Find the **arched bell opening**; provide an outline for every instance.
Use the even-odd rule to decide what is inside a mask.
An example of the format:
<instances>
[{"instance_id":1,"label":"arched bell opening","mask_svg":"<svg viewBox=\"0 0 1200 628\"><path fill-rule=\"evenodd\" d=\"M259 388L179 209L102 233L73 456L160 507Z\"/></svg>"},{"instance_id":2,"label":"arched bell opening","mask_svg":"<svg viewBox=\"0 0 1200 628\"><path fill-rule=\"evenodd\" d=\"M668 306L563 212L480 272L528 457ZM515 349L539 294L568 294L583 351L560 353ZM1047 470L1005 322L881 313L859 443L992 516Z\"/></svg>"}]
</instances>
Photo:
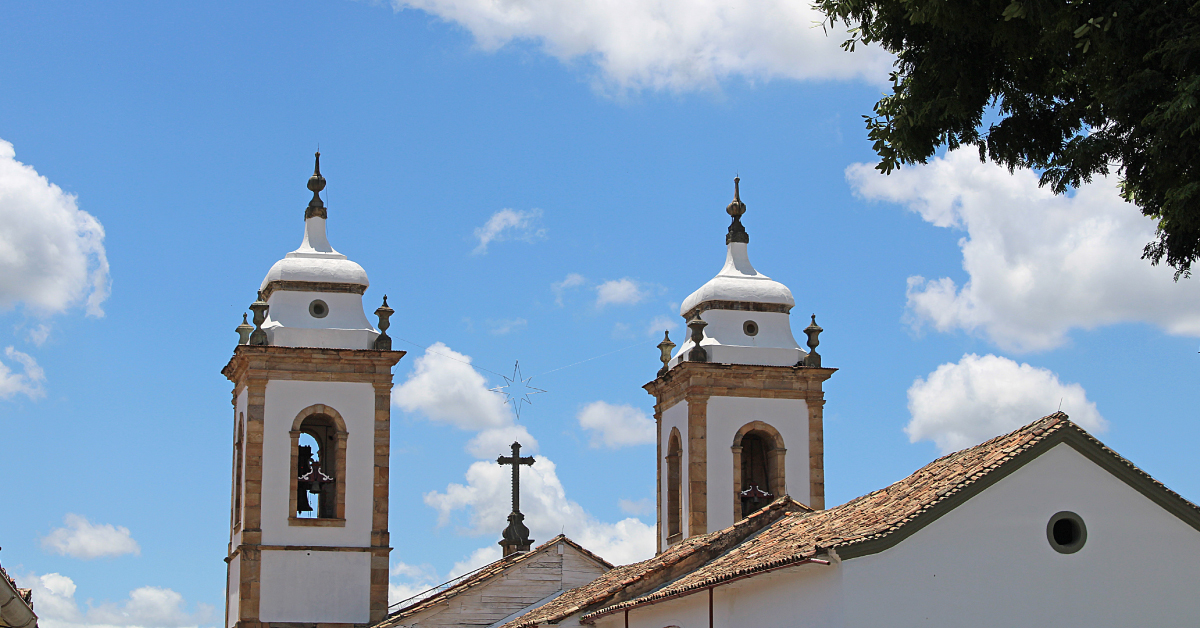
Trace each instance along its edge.
<instances>
[{"instance_id":1,"label":"arched bell opening","mask_svg":"<svg viewBox=\"0 0 1200 628\"><path fill-rule=\"evenodd\" d=\"M734 519L739 520L762 508L778 497L786 494L785 469L784 461L786 452L781 435L770 425L760 421L754 421L743 426L736 434L732 448L733 457Z\"/></svg>"},{"instance_id":2,"label":"arched bell opening","mask_svg":"<svg viewBox=\"0 0 1200 628\"><path fill-rule=\"evenodd\" d=\"M297 418L291 431L292 449L291 507L289 519L344 519L345 488L344 490L346 438L344 423L337 412L325 406L314 406L303 411Z\"/></svg>"},{"instance_id":3,"label":"arched bell opening","mask_svg":"<svg viewBox=\"0 0 1200 628\"><path fill-rule=\"evenodd\" d=\"M678 428L672 428L669 438L668 451L666 458L667 474L667 510L666 514L667 532L667 543L672 544L682 539L682 502L681 498L682 488L681 466L682 454L681 436Z\"/></svg>"}]
</instances>

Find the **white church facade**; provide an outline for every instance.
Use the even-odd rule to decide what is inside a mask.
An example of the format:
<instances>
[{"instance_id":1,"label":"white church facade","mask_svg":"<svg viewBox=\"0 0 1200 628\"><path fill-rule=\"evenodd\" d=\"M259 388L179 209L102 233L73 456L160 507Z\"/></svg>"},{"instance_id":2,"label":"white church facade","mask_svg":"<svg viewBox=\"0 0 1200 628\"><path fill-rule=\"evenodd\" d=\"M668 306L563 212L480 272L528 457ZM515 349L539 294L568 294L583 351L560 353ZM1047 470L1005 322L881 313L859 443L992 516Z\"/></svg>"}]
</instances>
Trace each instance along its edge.
<instances>
[{"instance_id":1,"label":"white church facade","mask_svg":"<svg viewBox=\"0 0 1200 628\"><path fill-rule=\"evenodd\" d=\"M823 383L837 371L821 364L816 316L808 317L804 350L796 340L790 322L793 294L752 266L736 179L724 268L681 304L689 332L680 346L664 338L659 375L644 387L655 399L658 553L647 561L615 567L562 535L531 549L518 504L519 449L513 444L513 506L502 559L390 609L387 603L391 370L405 354L391 349L386 298L373 327L362 309L367 273L328 244L318 161L301 246L269 270L225 374L234 383L234 462L225 628L379 628L595 626L603 628L706 628L738 626L1192 626L1200 624L1200 509L1139 470L1059 413L1035 421L1017 431L935 460L901 482L826 510L824 484Z\"/></svg>"}]
</instances>

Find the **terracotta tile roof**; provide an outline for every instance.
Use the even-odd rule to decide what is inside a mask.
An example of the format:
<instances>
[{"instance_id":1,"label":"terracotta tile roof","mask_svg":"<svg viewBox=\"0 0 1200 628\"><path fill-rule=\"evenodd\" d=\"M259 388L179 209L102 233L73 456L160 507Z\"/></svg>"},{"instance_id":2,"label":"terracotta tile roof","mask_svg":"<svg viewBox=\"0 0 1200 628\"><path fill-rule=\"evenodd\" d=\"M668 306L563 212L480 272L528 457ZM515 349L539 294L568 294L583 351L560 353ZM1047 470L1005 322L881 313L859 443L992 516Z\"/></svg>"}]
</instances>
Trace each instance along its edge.
<instances>
[{"instance_id":1,"label":"terracotta tile roof","mask_svg":"<svg viewBox=\"0 0 1200 628\"><path fill-rule=\"evenodd\" d=\"M445 588L389 614L387 618L375 626L379 628L387 628L396 624L402 620L481 585L504 572L511 567L523 563L555 546L560 542L564 542L609 569L613 568L612 564L578 544L564 535L559 535L528 552L516 554L495 561L473 572L466 574L456 581L452 579Z\"/></svg>"},{"instance_id":2,"label":"terracotta tile roof","mask_svg":"<svg viewBox=\"0 0 1200 628\"><path fill-rule=\"evenodd\" d=\"M587 609L642 594L710 561L718 555L790 512L813 512L809 508L785 496L780 498L748 517L725 529L688 539L674 545L651 559L615 568L588 584L566 592L548 603L506 624L501 628L520 628L558 621Z\"/></svg>"},{"instance_id":3,"label":"terracotta tile roof","mask_svg":"<svg viewBox=\"0 0 1200 628\"><path fill-rule=\"evenodd\" d=\"M788 566L831 557L830 549L843 560L884 550L1022 465L1009 463L1033 449L1043 449L1068 439L1078 445L1084 454L1130 480L1142 492L1200 529L1200 508L1175 493L1108 448L1059 412L976 446L941 457L901 481L829 510L813 513L790 513L703 566L645 595L600 608L582 617L585 623L606 614L707 588L716 584Z\"/></svg>"}]
</instances>

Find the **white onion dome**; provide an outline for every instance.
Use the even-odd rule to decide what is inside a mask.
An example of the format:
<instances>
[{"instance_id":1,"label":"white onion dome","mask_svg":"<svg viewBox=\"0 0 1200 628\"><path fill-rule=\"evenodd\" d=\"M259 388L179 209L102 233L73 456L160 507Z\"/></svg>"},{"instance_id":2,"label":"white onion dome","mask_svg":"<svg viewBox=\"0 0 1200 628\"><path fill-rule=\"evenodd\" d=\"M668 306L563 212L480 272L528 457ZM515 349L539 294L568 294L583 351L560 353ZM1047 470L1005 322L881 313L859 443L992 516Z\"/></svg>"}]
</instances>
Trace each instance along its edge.
<instances>
[{"instance_id":1,"label":"white onion dome","mask_svg":"<svg viewBox=\"0 0 1200 628\"><path fill-rule=\"evenodd\" d=\"M261 297L269 304L268 319L262 328L268 332L271 345L359 349L371 349L378 334L367 320L362 304L362 297L369 285L367 274L362 267L334 249L328 241L326 230L327 210L319 195L327 183L320 173L318 151L314 173L306 185L314 194L305 211L305 229L302 244L272 266L260 285Z\"/></svg>"},{"instance_id":2,"label":"white onion dome","mask_svg":"<svg viewBox=\"0 0 1200 628\"><path fill-rule=\"evenodd\" d=\"M740 198L739 179L735 177L735 197L726 209L732 219L726 238L727 251L725 264L717 275L691 294L681 305L680 313L687 322L697 317L706 323L698 328L702 338L699 345L707 351L707 361L718 363L793 366L807 356L794 339L790 325L790 312L795 303L792 293L786 286L757 271L748 258L749 236L740 220L747 208ZM696 343L688 336L675 354L669 366L685 360Z\"/></svg>"}]
</instances>

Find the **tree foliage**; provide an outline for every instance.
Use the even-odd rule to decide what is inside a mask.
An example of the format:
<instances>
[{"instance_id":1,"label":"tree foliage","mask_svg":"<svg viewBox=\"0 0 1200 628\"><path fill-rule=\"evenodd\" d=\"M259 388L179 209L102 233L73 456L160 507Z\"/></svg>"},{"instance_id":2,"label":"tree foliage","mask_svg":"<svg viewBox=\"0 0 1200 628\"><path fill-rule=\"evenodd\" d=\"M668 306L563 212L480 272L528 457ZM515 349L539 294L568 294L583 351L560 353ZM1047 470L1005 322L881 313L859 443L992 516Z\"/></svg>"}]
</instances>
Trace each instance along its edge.
<instances>
[{"instance_id":1,"label":"tree foliage","mask_svg":"<svg viewBox=\"0 0 1200 628\"><path fill-rule=\"evenodd\" d=\"M897 56L892 92L875 104L874 115L864 117L884 174L905 163L924 162L941 146L976 145L982 158L1008 167L1041 169L1041 182L1060 194L1099 175L1118 172L1122 196L1158 223L1157 240L1146 245L1143 256L1155 264L1165 261L1181 276L1188 276L1200 250L1200 0L814 0L830 26L849 25L851 37L843 46L851 51L859 43L876 43Z\"/></svg>"}]
</instances>

